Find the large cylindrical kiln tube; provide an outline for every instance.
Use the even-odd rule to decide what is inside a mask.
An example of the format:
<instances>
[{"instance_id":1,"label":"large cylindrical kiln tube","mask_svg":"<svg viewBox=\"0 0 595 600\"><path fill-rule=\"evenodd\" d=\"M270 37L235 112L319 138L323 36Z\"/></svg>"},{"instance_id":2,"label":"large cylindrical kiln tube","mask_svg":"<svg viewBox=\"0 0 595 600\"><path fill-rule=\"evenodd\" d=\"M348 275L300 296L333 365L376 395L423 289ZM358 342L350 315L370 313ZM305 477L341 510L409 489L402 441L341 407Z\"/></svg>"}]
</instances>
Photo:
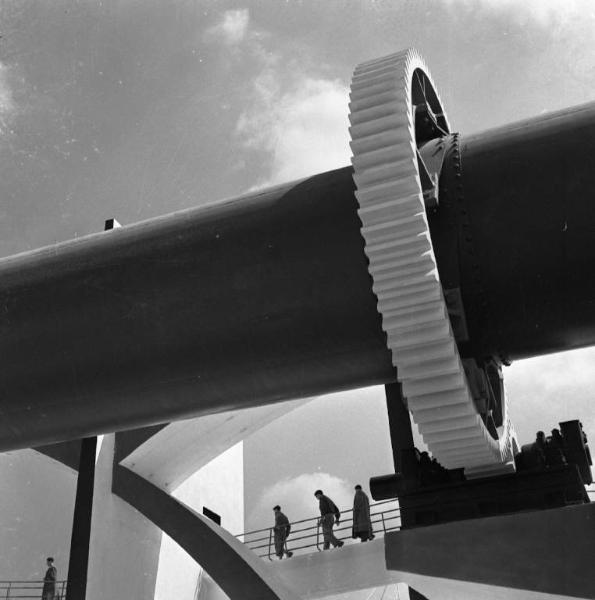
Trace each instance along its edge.
<instances>
[{"instance_id":1,"label":"large cylindrical kiln tube","mask_svg":"<svg viewBox=\"0 0 595 600\"><path fill-rule=\"evenodd\" d=\"M507 361L592 345L595 341L595 125L595 104L589 104L480 134L461 141L461 158L463 198L462 206L467 213L469 228L461 232L460 253L463 299L469 327L470 353L476 356L500 355Z\"/></svg>"},{"instance_id":2,"label":"large cylindrical kiln tube","mask_svg":"<svg viewBox=\"0 0 595 600\"><path fill-rule=\"evenodd\" d=\"M2 356L0 374L0 450L151 424L211 412L229 410L391 381L394 375L366 265L350 167L261 193L140 223L6 259L0 263L0 347Z\"/></svg>"},{"instance_id":3,"label":"large cylindrical kiln tube","mask_svg":"<svg viewBox=\"0 0 595 600\"><path fill-rule=\"evenodd\" d=\"M344 168L246 197L191 210L0 260L0 451L212 413L396 380L367 268L351 168ZM595 107L591 105L460 140L464 227L445 201L430 219L439 271L450 271L455 262L469 336L462 355L481 357L496 354L512 359L595 344L595 285L591 267L595 259L595 211L592 196L595 180ZM442 252L443 246L455 249L454 255Z\"/></svg>"}]
</instances>

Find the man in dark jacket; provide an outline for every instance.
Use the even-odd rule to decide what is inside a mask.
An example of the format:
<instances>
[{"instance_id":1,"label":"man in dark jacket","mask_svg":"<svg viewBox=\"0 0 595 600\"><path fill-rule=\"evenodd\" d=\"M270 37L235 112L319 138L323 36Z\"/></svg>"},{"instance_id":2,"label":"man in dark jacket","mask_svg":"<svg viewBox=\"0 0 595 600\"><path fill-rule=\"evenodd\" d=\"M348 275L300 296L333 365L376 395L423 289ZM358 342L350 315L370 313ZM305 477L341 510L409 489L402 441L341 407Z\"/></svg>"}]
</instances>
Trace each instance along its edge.
<instances>
[{"instance_id":1,"label":"man in dark jacket","mask_svg":"<svg viewBox=\"0 0 595 600\"><path fill-rule=\"evenodd\" d=\"M289 534L291 527L290 523L287 517L282 513L279 504L273 508L275 516L274 537L275 551L280 560L285 553L289 559L294 554L287 550L286 541L287 537Z\"/></svg>"},{"instance_id":2,"label":"man in dark jacket","mask_svg":"<svg viewBox=\"0 0 595 600\"><path fill-rule=\"evenodd\" d=\"M47 570L44 579L44 583L42 593L42 600L54 600L55 593L55 589L57 577L57 569L53 565L54 560L53 557L48 557L46 561L48 569Z\"/></svg>"},{"instance_id":3,"label":"man in dark jacket","mask_svg":"<svg viewBox=\"0 0 595 600\"><path fill-rule=\"evenodd\" d=\"M340 512L332 500L323 494L322 490L317 490L314 494L319 502L319 507L321 516L320 523L322 527L324 540L323 549L325 550L329 549L331 543L335 547L342 547L344 542L337 539L333 533L333 526L336 522L337 526L340 522Z\"/></svg>"}]
</instances>

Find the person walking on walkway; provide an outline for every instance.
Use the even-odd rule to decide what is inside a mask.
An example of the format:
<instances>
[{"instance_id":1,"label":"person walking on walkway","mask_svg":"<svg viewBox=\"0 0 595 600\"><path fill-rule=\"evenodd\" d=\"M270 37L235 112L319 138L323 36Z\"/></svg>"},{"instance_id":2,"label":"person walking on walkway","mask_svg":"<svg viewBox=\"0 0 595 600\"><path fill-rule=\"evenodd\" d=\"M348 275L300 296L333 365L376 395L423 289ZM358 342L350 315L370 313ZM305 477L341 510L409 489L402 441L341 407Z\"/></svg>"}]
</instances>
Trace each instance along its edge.
<instances>
[{"instance_id":1,"label":"person walking on walkway","mask_svg":"<svg viewBox=\"0 0 595 600\"><path fill-rule=\"evenodd\" d=\"M331 544L335 547L342 547L344 543L343 541L337 539L333 533L333 524L340 524L340 512L331 499L323 494L322 490L316 490L314 494L318 500L321 517L320 518L320 523L322 527L324 543L323 544L323 549L325 550L329 549Z\"/></svg>"},{"instance_id":2,"label":"person walking on walkway","mask_svg":"<svg viewBox=\"0 0 595 600\"><path fill-rule=\"evenodd\" d=\"M355 492L353 504L353 538L359 537L362 543L374 538L371 520L369 500L365 492L363 492L361 485L355 485Z\"/></svg>"},{"instance_id":3,"label":"person walking on walkway","mask_svg":"<svg viewBox=\"0 0 595 600\"><path fill-rule=\"evenodd\" d=\"M282 559L284 554L289 558L294 554L287 550L286 541L287 537L289 534L291 527L289 520L281 511L281 507L277 505L273 508L275 517L274 538L275 552L279 559Z\"/></svg>"},{"instance_id":4,"label":"person walking on walkway","mask_svg":"<svg viewBox=\"0 0 595 600\"><path fill-rule=\"evenodd\" d=\"M57 577L57 569L53 565L54 560L53 557L49 557L46 559L47 567L48 567L46 573L44 577L44 583L42 591L42 600L54 600L56 583Z\"/></svg>"}]
</instances>

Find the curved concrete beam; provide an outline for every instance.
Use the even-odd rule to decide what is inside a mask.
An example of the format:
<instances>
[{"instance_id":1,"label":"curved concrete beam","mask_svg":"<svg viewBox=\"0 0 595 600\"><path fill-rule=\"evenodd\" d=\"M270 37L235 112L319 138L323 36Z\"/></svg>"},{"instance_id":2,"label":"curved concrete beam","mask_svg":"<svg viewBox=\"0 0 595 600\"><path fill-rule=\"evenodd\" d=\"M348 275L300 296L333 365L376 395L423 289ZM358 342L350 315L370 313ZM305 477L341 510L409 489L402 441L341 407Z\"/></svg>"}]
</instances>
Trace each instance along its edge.
<instances>
[{"instance_id":1,"label":"curved concrete beam","mask_svg":"<svg viewBox=\"0 0 595 600\"><path fill-rule=\"evenodd\" d=\"M299 596L286 587L269 566L234 536L146 480L124 467L115 465L114 470L112 491L130 504L171 537L202 566L232 600L298 600Z\"/></svg>"},{"instance_id":2,"label":"curved concrete beam","mask_svg":"<svg viewBox=\"0 0 595 600\"><path fill-rule=\"evenodd\" d=\"M172 491L195 472L228 449L269 423L308 402L306 399L219 413L171 423L155 432L124 457L117 456L116 461L164 490ZM118 449L122 438L125 442L128 432L117 433Z\"/></svg>"}]
</instances>

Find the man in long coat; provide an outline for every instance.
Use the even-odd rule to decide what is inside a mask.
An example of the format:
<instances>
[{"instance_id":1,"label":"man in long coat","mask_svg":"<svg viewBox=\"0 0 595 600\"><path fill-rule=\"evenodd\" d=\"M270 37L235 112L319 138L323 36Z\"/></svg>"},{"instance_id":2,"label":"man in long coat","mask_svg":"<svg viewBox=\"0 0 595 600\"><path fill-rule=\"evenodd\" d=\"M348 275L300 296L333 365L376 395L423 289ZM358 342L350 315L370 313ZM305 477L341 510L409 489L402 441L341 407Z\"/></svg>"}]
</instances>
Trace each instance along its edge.
<instances>
[{"instance_id":1,"label":"man in long coat","mask_svg":"<svg viewBox=\"0 0 595 600\"><path fill-rule=\"evenodd\" d=\"M355 492L353 504L353 538L359 537L362 543L374 538L371 520L369 500L367 495L363 491L361 485L355 485Z\"/></svg>"},{"instance_id":2,"label":"man in long coat","mask_svg":"<svg viewBox=\"0 0 595 600\"><path fill-rule=\"evenodd\" d=\"M49 557L46 559L47 567L48 567L46 573L44 577L44 583L42 591L42 600L54 600L56 583L57 577L57 569L53 565L54 560L53 557Z\"/></svg>"},{"instance_id":3,"label":"man in long coat","mask_svg":"<svg viewBox=\"0 0 595 600\"><path fill-rule=\"evenodd\" d=\"M275 516L274 537L275 552L279 559L282 559L284 554L289 558L294 554L287 550L286 540L291 528L288 518L282 513L279 504L273 508Z\"/></svg>"}]
</instances>

